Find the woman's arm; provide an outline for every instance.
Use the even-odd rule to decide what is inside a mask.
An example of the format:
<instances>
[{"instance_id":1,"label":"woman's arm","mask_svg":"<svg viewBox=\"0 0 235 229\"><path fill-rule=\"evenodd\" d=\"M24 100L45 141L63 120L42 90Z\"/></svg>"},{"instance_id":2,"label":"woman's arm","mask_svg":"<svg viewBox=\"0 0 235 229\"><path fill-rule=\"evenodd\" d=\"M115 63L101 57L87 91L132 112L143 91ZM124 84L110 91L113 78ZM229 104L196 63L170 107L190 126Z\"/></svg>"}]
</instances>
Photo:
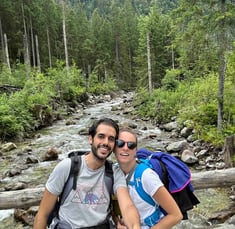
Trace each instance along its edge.
<instances>
[{"instance_id":1,"label":"woman's arm","mask_svg":"<svg viewBox=\"0 0 235 229\"><path fill-rule=\"evenodd\" d=\"M130 229L139 229L141 228L140 224L140 220L138 211L135 206L129 195L128 190L126 187L119 187L116 193L119 205L123 219L125 225Z\"/></svg>"},{"instance_id":2,"label":"woman's arm","mask_svg":"<svg viewBox=\"0 0 235 229\"><path fill-rule=\"evenodd\" d=\"M161 219L158 223L151 228L152 229L169 229L173 227L173 226L177 224L182 220L183 216L178 206L173 198L164 186L161 186L156 192L153 197L156 201L167 213L167 215Z\"/></svg>"}]
</instances>

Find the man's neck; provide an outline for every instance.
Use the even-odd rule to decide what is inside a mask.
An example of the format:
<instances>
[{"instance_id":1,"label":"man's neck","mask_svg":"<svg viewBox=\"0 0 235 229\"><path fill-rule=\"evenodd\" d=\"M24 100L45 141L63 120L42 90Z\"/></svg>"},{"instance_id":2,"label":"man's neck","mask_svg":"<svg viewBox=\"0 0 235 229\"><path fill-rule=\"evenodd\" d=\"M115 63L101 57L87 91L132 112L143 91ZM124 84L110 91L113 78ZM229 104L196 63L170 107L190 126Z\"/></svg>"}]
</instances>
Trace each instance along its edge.
<instances>
[{"instance_id":1,"label":"man's neck","mask_svg":"<svg viewBox=\"0 0 235 229\"><path fill-rule=\"evenodd\" d=\"M105 160L100 160L95 157L91 151L89 154L85 155L85 160L88 168L89 168L93 170L99 169L101 167L105 164Z\"/></svg>"}]
</instances>

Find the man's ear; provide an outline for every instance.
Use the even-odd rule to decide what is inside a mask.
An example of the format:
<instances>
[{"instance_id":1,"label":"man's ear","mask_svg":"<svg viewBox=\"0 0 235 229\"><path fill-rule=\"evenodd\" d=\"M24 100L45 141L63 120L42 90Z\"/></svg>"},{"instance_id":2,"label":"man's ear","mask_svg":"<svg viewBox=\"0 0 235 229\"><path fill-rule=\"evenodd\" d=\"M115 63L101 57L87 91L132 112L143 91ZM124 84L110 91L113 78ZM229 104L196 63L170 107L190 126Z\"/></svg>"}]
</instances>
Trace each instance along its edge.
<instances>
[{"instance_id":1,"label":"man's ear","mask_svg":"<svg viewBox=\"0 0 235 229\"><path fill-rule=\"evenodd\" d=\"M88 140L90 145L92 145L93 141L92 136L90 134Z\"/></svg>"}]
</instances>

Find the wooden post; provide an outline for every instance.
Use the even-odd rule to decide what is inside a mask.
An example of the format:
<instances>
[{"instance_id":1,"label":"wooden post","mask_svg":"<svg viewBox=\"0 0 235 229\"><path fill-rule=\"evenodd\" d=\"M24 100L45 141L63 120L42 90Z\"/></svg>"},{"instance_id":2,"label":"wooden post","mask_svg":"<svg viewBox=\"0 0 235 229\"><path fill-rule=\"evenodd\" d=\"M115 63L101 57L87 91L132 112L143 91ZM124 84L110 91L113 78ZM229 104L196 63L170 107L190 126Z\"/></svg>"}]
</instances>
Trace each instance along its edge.
<instances>
[{"instance_id":1,"label":"wooden post","mask_svg":"<svg viewBox=\"0 0 235 229\"><path fill-rule=\"evenodd\" d=\"M224 147L224 159L226 167L226 168L230 168L233 167L233 158L235 155L235 135L231 135L231 136L226 137Z\"/></svg>"}]
</instances>

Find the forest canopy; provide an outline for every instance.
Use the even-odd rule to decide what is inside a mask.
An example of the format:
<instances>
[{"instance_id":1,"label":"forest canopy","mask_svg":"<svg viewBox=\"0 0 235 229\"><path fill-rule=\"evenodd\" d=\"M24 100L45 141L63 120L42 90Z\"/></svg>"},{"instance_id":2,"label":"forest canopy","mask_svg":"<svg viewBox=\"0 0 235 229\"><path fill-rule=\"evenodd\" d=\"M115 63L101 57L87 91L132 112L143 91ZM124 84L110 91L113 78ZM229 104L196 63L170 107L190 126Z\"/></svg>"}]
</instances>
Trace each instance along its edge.
<instances>
[{"instance_id":1,"label":"forest canopy","mask_svg":"<svg viewBox=\"0 0 235 229\"><path fill-rule=\"evenodd\" d=\"M79 100L86 92L93 93L106 93L113 90L123 89L136 91L135 105L139 107L135 112L142 116L146 116L159 123L169 121L172 116L178 116L182 121L188 119L192 120L199 135L206 139L221 142L225 136L235 132L235 92L234 88L235 76L234 42L235 34L235 2L231 0L203 1L176 0L172 1L160 0L62 0L0 0L0 85L13 85L23 89L11 95L0 94L0 126L5 130L0 134L5 138L10 137L16 133L30 130L29 126L39 120L32 115L36 104L48 105L48 113L53 109L50 105L51 100L59 97L66 102L73 99ZM13 108L14 112L8 112Z\"/></svg>"}]
</instances>

